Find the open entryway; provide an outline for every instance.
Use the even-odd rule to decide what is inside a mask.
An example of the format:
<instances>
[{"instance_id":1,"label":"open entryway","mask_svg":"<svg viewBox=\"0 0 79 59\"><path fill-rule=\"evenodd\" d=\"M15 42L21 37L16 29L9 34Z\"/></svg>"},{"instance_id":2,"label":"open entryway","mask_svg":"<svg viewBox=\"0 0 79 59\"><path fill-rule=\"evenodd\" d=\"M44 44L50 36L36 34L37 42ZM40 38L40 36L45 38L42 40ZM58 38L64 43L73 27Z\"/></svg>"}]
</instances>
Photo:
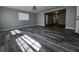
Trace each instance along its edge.
<instances>
[{"instance_id":1,"label":"open entryway","mask_svg":"<svg viewBox=\"0 0 79 59\"><path fill-rule=\"evenodd\" d=\"M60 27L66 28L65 27L65 25L66 21L65 23L66 19L66 9L62 9L60 10L56 10L51 12L45 13L45 26L48 27L57 27L55 28Z\"/></svg>"}]
</instances>

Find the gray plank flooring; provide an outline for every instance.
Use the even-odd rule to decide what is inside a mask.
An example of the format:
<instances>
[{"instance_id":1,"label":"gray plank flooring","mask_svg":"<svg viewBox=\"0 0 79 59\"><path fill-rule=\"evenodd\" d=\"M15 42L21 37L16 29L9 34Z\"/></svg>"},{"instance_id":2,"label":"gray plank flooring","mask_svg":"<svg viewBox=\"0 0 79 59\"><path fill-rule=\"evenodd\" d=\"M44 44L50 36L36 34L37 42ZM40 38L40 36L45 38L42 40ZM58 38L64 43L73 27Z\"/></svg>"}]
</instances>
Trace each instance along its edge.
<instances>
[{"instance_id":1,"label":"gray plank flooring","mask_svg":"<svg viewBox=\"0 0 79 59\"><path fill-rule=\"evenodd\" d=\"M34 27L29 27L18 29L21 30L24 35L26 34L27 35L31 38L35 40L40 43L42 47L40 49L38 52L78 52L79 50L79 35L75 33L73 32L75 31L65 29L62 27L47 27L33 26ZM18 46L15 40L15 37L13 40L12 37L9 32L10 31L6 31L4 32L0 32L0 52L21 52L21 50Z\"/></svg>"}]
</instances>

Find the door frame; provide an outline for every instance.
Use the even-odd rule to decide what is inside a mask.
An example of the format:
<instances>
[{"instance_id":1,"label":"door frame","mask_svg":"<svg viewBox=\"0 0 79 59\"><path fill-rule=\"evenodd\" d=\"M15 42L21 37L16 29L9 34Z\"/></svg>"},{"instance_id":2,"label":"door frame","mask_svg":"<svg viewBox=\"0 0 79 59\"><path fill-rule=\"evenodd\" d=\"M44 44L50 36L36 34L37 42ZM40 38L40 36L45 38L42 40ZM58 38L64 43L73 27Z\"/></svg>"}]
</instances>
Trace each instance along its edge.
<instances>
[{"instance_id":1,"label":"door frame","mask_svg":"<svg viewBox=\"0 0 79 59\"><path fill-rule=\"evenodd\" d=\"M44 22L46 28L47 25L46 24L46 15L51 12L56 11L56 10L54 10L44 13L44 18L45 24ZM65 28L66 26L66 11L65 12ZM63 9L58 9L58 10L62 10L65 9L66 10L66 8L61 8Z\"/></svg>"}]
</instances>

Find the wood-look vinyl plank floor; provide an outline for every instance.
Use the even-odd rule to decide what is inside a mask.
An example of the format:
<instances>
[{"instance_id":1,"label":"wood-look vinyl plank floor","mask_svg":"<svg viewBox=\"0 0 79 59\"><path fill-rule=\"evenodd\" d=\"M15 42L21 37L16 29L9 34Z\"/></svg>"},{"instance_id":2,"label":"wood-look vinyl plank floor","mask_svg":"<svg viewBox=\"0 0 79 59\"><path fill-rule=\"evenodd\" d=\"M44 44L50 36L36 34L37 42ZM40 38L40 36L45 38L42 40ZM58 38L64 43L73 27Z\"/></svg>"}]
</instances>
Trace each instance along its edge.
<instances>
[{"instance_id":1,"label":"wood-look vinyl plank floor","mask_svg":"<svg viewBox=\"0 0 79 59\"><path fill-rule=\"evenodd\" d=\"M27 35L31 38L35 40L40 43L42 47L40 48L39 52L78 52L79 50L79 35L74 32L75 31L65 29L62 27L52 27L54 26L48 27L35 26L31 27L28 27L19 29L23 32L22 33ZM4 52L21 52L21 50L18 50L20 49L16 46L17 44L15 41L11 40L11 37L9 31L4 31L6 32L1 32L0 35L0 40L1 38L0 43L0 53L1 51Z\"/></svg>"}]
</instances>

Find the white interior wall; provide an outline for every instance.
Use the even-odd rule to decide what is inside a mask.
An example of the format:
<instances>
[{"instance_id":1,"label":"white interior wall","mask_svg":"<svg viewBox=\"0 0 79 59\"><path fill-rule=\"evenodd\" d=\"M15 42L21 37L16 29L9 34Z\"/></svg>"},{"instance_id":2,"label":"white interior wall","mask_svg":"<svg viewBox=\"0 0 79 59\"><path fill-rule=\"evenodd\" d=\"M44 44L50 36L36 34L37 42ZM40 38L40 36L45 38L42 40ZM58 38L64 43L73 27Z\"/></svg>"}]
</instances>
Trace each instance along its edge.
<instances>
[{"instance_id":1,"label":"white interior wall","mask_svg":"<svg viewBox=\"0 0 79 59\"><path fill-rule=\"evenodd\" d=\"M79 33L79 20L76 20L76 33Z\"/></svg>"},{"instance_id":2,"label":"white interior wall","mask_svg":"<svg viewBox=\"0 0 79 59\"><path fill-rule=\"evenodd\" d=\"M72 7L66 7L66 27L67 29L71 29L75 30L76 24L76 7L70 6Z\"/></svg>"}]
</instances>

